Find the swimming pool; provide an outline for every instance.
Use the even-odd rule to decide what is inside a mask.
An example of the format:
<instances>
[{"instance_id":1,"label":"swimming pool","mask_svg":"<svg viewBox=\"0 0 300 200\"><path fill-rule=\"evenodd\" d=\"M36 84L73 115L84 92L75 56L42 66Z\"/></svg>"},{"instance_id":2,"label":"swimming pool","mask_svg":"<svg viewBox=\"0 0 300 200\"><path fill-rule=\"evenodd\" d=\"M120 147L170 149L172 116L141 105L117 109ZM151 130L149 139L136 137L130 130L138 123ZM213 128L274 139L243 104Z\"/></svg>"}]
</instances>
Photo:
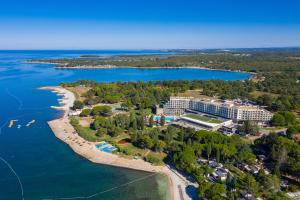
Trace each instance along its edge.
<instances>
[{"instance_id":1,"label":"swimming pool","mask_svg":"<svg viewBox=\"0 0 300 200\"><path fill-rule=\"evenodd\" d=\"M111 146L109 147L102 148L102 151L109 153L111 153L116 150L118 149L113 146Z\"/></svg>"},{"instance_id":2,"label":"swimming pool","mask_svg":"<svg viewBox=\"0 0 300 200\"><path fill-rule=\"evenodd\" d=\"M102 142L100 143L99 143L95 145L98 150L99 148L99 150L107 153L111 153L116 150L117 150L117 148L110 144L106 142Z\"/></svg>"},{"instance_id":3,"label":"swimming pool","mask_svg":"<svg viewBox=\"0 0 300 200\"><path fill-rule=\"evenodd\" d=\"M171 122L175 120L175 117L173 116L165 116L165 121L167 122ZM160 121L161 117L162 116L154 116L153 120L154 118L154 121Z\"/></svg>"}]
</instances>

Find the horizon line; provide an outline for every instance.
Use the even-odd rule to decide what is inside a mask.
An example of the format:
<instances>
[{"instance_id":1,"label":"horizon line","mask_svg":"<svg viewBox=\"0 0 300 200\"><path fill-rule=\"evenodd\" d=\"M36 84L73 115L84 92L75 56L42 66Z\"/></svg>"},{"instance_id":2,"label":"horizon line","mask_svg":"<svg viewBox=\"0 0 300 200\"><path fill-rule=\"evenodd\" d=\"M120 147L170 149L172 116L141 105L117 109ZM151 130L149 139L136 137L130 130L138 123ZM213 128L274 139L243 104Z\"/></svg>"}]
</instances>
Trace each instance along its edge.
<instances>
[{"instance_id":1,"label":"horizon line","mask_svg":"<svg viewBox=\"0 0 300 200\"><path fill-rule=\"evenodd\" d=\"M131 51L150 51L157 50L161 51L172 50L217 50L236 49L281 49L296 48L300 48L300 46L269 46L267 47L231 47L225 48L227 47L213 48L116 48L108 48L98 49L78 48L79 49L73 48L67 48L47 49L48 48L42 49L38 48L26 49L0 49L0 51L86 51L104 51L108 50L112 51L116 50Z\"/></svg>"}]
</instances>

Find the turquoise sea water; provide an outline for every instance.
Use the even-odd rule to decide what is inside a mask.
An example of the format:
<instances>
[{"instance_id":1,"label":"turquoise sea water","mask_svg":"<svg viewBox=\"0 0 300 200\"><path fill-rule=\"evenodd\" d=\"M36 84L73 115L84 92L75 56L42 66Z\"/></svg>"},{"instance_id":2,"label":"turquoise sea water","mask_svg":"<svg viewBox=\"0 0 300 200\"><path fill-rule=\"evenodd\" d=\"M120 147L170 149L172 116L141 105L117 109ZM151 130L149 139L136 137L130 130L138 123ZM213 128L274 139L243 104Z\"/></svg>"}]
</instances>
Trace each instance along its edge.
<instances>
[{"instance_id":1,"label":"turquoise sea water","mask_svg":"<svg viewBox=\"0 0 300 200\"><path fill-rule=\"evenodd\" d=\"M166 199L168 195L165 177L137 171L94 164L75 154L67 145L56 139L46 122L59 117L61 113L49 107L53 105L58 105L57 96L52 92L35 89L41 86L57 85L61 82L73 81L81 79L88 79L107 82L112 81L135 81L193 79L210 79L241 80L247 78L248 74L242 73L189 69L107 69L85 70L71 70L55 69L50 65L25 63L26 59L45 58L78 57L83 54L111 55L126 54L158 54L162 52L150 51L0 51L0 171L0 200L29 199L51 199L75 197L92 197L89 199L128 199L132 200L139 199ZM10 119L19 119L12 128L7 128ZM29 127L25 127L27 123L33 119L37 121ZM16 125L23 125L19 130Z\"/></svg>"}]
</instances>

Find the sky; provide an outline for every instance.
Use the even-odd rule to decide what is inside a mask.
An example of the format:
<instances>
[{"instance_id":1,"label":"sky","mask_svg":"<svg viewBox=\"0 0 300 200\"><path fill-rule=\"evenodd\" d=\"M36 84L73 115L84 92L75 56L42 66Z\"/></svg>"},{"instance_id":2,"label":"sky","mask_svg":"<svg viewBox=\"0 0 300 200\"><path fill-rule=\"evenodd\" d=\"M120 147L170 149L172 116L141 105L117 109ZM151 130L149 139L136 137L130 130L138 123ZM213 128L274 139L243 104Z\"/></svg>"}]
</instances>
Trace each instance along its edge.
<instances>
[{"instance_id":1,"label":"sky","mask_svg":"<svg viewBox=\"0 0 300 200\"><path fill-rule=\"evenodd\" d=\"M0 49L179 49L236 48L269 47L300 47L300 16L299 12L300 0L42 0L0 0Z\"/></svg>"}]
</instances>

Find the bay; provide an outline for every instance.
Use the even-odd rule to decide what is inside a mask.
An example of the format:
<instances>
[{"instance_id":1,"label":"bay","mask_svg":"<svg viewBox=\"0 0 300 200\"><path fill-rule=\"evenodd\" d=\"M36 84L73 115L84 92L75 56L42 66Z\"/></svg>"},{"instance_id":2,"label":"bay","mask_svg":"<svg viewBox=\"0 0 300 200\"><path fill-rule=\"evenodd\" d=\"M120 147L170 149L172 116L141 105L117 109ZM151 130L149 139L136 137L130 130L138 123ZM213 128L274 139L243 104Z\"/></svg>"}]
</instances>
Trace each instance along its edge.
<instances>
[{"instance_id":1,"label":"bay","mask_svg":"<svg viewBox=\"0 0 300 200\"><path fill-rule=\"evenodd\" d=\"M167 180L165 176L138 171L101 165L92 163L74 153L69 147L56 138L47 125L47 121L57 118L63 113L50 108L50 106L58 105L57 96L49 91L37 90L40 86L54 86L60 83L85 79L103 82L122 81L180 80L208 80L212 79L233 80L243 80L251 76L247 73L215 71L200 69L147 69L127 68L75 70L59 69L54 69L52 65L25 63L30 59L55 58L72 58L89 54L106 56L117 55L141 55L168 54L168 52L154 51L121 51L117 50L83 51L0 51L0 172L0 199L6 200L19 199L50 199L86 197L93 196L89 199L103 199L107 200L120 199L136 200L141 199L167 199L169 195L167 188ZM8 122L12 119L18 120L12 128L8 128ZM37 122L26 128L27 123L33 119ZM23 125L19 130L16 125Z\"/></svg>"}]
</instances>

